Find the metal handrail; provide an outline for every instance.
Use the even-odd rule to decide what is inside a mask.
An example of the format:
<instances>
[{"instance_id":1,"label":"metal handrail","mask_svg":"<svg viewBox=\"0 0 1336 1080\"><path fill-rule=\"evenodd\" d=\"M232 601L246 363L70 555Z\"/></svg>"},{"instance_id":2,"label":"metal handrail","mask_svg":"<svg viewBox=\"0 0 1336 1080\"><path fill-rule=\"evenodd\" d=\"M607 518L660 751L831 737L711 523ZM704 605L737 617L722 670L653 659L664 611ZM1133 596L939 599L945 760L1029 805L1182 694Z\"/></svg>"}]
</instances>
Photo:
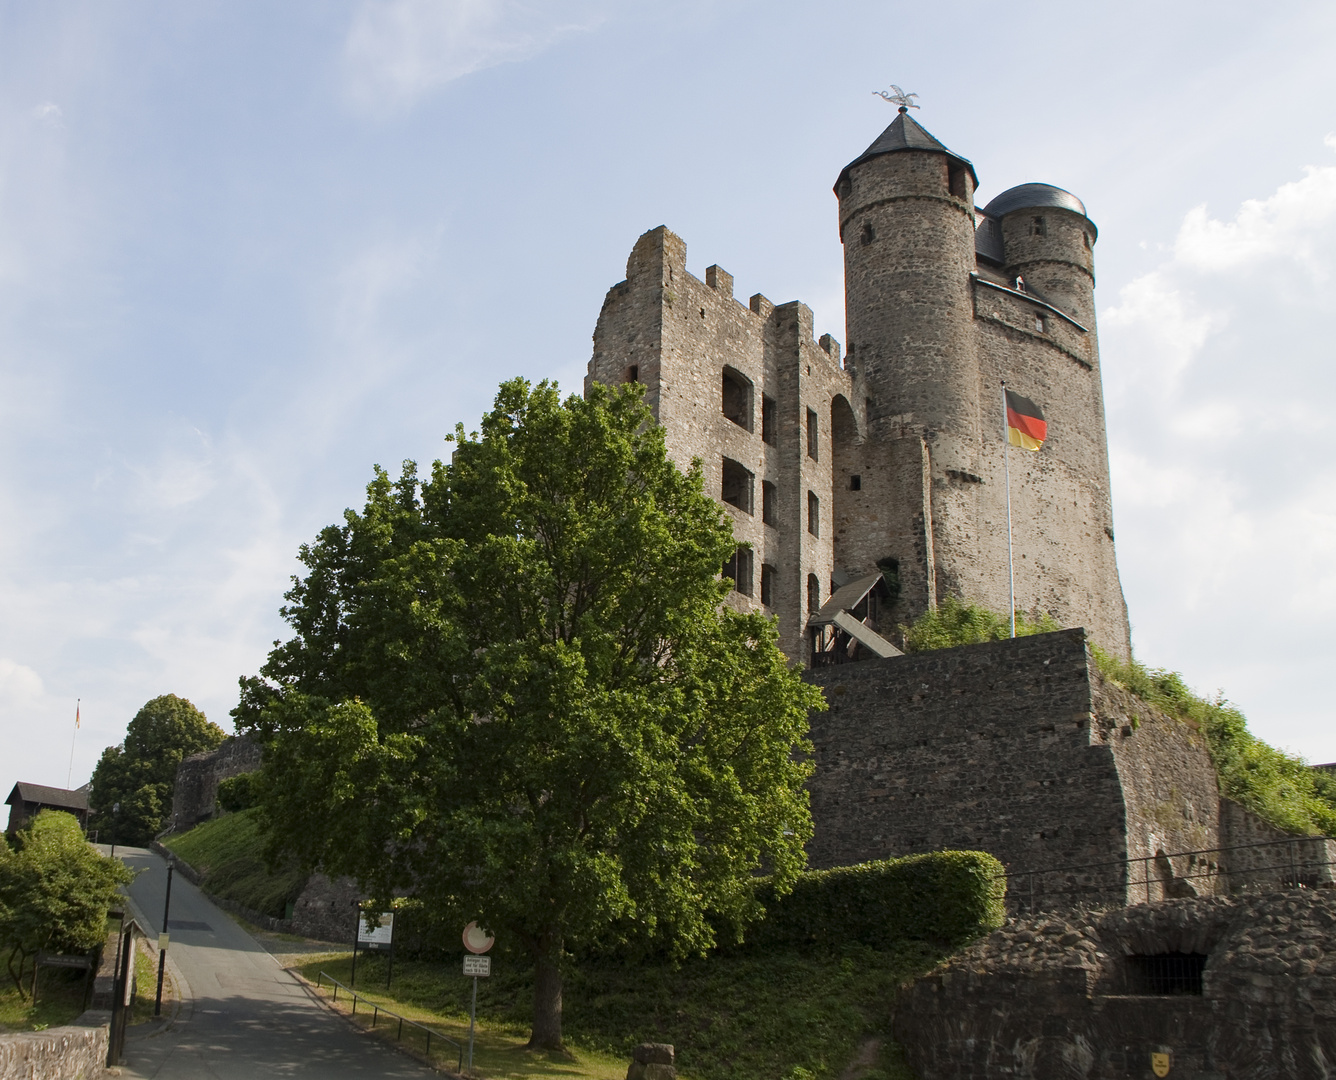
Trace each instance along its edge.
<instances>
[{"instance_id":1,"label":"metal handrail","mask_svg":"<svg viewBox=\"0 0 1336 1080\"><path fill-rule=\"evenodd\" d=\"M380 1012L385 1012L387 1016L396 1018L399 1022L396 1040L401 1040L404 1023L423 1031L426 1035L426 1053L430 1058L430 1043L433 1035L455 1047L457 1051L457 1072L462 1069L462 1044L448 1037L380 1005L330 976L322 970L318 974L316 989L321 989L323 979L327 979L335 988L332 1000L338 1001L338 990L342 989L353 997L352 1015L356 1016L356 1004L358 999L373 1005L373 1016L371 1026L375 1027Z\"/></svg>"},{"instance_id":2,"label":"metal handrail","mask_svg":"<svg viewBox=\"0 0 1336 1080\"><path fill-rule=\"evenodd\" d=\"M1030 907L1034 907L1034 879L1055 874L1114 869L1126 872L1126 881L1120 883L1130 890L1136 886L1146 886L1148 902L1151 885L1164 884L1161 878L1151 876L1150 865L1162 858L1170 860L1188 856L1219 855L1237 851L1284 847L1289 857L1287 861L1273 865L1241 867L1232 871L1227 867L1194 871L1190 869L1184 874L1174 873L1174 877L1184 881L1222 876L1260 874L1272 871L1289 871L1289 882L1298 883L1300 870L1309 871L1336 865L1333 861L1296 853L1296 845L1317 844L1334 841L1336 836L1299 836L1175 852L1158 852L1154 855L1132 856L1100 862L1008 871L1005 875L1008 884L1019 884L1027 878L1030 888ZM1063 895L1089 892L1092 886L1072 884L1067 887L1044 887L1043 891L1048 894ZM1139 863L1143 865L1143 877L1138 879L1132 867Z\"/></svg>"}]
</instances>

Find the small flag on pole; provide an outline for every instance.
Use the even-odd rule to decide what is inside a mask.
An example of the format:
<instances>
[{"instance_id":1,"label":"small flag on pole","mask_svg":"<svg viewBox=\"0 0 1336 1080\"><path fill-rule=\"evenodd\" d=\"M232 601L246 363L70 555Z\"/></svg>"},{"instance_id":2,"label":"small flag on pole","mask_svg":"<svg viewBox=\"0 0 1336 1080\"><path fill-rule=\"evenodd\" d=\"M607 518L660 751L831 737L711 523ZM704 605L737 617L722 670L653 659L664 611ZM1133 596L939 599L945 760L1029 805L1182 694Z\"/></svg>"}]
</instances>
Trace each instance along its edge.
<instances>
[{"instance_id":1,"label":"small flag on pole","mask_svg":"<svg viewBox=\"0 0 1336 1080\"><path fill-rule=\"evenodd\" d=\"M1047 427L1042 410L1032 400L1005 389L1007 431L1008 441L1010 445L1032 451L1038 451L1046 440Z\"/></svg>"},{"instance_id":2,"label":"small flag on pole","mask_svg":"<svg viewBox=\"0 0 1336 1080\"><path fill-rule=\"evenodd\" d=\"M80 728L80 707L78 702L76 705L76 729Z\"/></svg>"}]
</instances>

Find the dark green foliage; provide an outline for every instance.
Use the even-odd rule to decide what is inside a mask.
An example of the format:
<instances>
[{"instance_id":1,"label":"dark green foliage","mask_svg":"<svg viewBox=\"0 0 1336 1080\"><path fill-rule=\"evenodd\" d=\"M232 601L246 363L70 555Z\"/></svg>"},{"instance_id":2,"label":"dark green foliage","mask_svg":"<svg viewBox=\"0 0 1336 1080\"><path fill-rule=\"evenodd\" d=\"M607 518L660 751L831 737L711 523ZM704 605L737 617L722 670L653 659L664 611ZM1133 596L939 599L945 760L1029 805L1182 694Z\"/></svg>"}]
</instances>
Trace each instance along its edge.
<instances>
[{"instance_id":1,"label":"dark green foliage","mask_svg":"<svg viewBox=\"0 0 1336 1080\"><path fill-rule=\"evenodd\" d=\"M900 626L906 652L926 651L997 640L1005 640L1011 636L1010 619L976 604L963 602L953 597L947 597L936 609L925 612L911 626ZM1049 614L1043 613L1033 620L1024 613L1016 611L1016 633L1018 637L1055 631L1063 628Z\"/></svg>"},{"instance_id":2,"label":"dark green foliage","mask_svg":"<svg viewBox=\"0 0 1336 1080\"><path fill-rule=\"evenodd\" d=\"M285 915L286 905L299 895L309 876L289 860L272 872L264 859L265 840L260 831L257 811L251 808L199 825L166 841L166 845L202 875L201 886L210 893L246 906L258 912L280 918Z\"/></svg>"},{"instance_id":3,"label":"dark green foliage","mask_svg":"<svg viewBox=\"0 0 1336 1080\"><path fill-rule=\"evenodd\" d=\"M664 957L633 964L614 958L588 960L570 971L563 987L567 1038L574 1046L613 1053L629 1060L630 1050L641 1041L662 1041L675 1045L680 1073L698 1080L836 1080L867 1037L887 1041L879 1071L865 1074L869 1079L912 1076L898 1064L898 1050L889 1040L890 1004L901 987L936 966L944 951L925 942L903 942L889 951L849 945L820 951L783 948L749 951L728 950L674 962ZM396 959L392 995L400 1001L458 1016L467 1016L472 982L460 976L458 954L437 962ZM478 1016L521 1033L532 1023L533 980L529 965L497 958L491 979L479 980ZM384 987L384 959L365 956L358 959L358 986ZM347 983L347 959L321 962L302 969L313 980L321 968Z\"/></svg>"},{"instance_id":4,"label":"dark green foliage","mask_svg":"<svg viewBox=\"0 0 1336 1080\"><path fill-rule=\"evenodd\" d=\"M99 855L86 841L76 818L61 811L43 810L10 843L0 840L0 949L8 953L8 972L21 996L27 996L23 983L25 963L39 951L74 954L85 953L101 945L105 937L107 912L118 899L117 888L134 877L119 861Z\"/></svg>"},{"instance_id":5,"label":"dark green foliage","mask_svg":"<svg viewBox=\"0 0 1336 1080\"><path fill-rule=\"evenodd\" d=\"M244 773L237 776L221 780L218 785L217 796L217 803L222 810L229 813L234 813L256 806L256 795L253 785L254 773Z\"/></svg>"},{"instance_id":6,"label":"dark green foliage","mask_svg":"<svg viewBox=\"0 0 1336 1080\"><path fill-rule=\"evenodd\" d=\"M169 693L148 701L129 723L123 745L106 748L93 772L90 805L100 838L120 845L147 846L163 827L170 812L177 768L185 756L215 749L226 737L221 728L210 722L190 701Z\"/></svg>"},{"instance_id":7,"label":"dark green foliage","mask_svg":"<svg viewBox=\"0 0 1336 1080\"><path fill-rule=\"evenodd\" d=\"M758 890L767 915L746 933L746 945L830 948L852 943L878 949L898 947L905 941L924 941L947 947L955 947L1001 926L1005 920L1005 870L998 860L985 852L943 851L801 874L788 895L776 897L766 882Z\"/></svg>"},{"instance_id":8,"label":"dark green foliage","mask_svg":"<svg viewBox=\"0 0 1336 1080\"><path fill-rule=\"evenodd\" d=\"M1135 661L1123 663L1091 644L1091 651L1103 676L1163 712L1196 725L1204 733L1223 793L1277 828L1291 833L1336 835L1336 799L1330 797L1335 784L1295 756L1288 755L1251 735L1243 713L1218 693L1213 699L1199 696L1188 687L1179 673L1147 667Z\"/></svg>"},{"instance_id":9,"label":"dark green foliage","mask_svg":"<svg viewBox=\"0 0 1336 1080\"><path fill-rule=\"evenodd\" d=\"M807 714L825 703L778 650L774 622L726 609L719 569L735 546L728 518L703 489L699 467L683 474L671 461L637 383L562 400L554 386L504 383L477 436L457 430L455 455L422 483L410 461L396 483L378 469L361 513L349 511L300 554L308 573L290 590L284 613L296 636L273 650L258 679L245 679L236 718L266 746L259 801L274 844L313 867L356 877L383 900L408 889L443 918L474 919L528 948L554 1009L564 950L630 931L682 953L701 952L713 944L711 911L755 915L750 876L760 864L772 867L781 888L800 871L811 826L805 789ZM559 1044L559 1014L538 1010L535 1045Z\"/></svg>"}]
</instances>

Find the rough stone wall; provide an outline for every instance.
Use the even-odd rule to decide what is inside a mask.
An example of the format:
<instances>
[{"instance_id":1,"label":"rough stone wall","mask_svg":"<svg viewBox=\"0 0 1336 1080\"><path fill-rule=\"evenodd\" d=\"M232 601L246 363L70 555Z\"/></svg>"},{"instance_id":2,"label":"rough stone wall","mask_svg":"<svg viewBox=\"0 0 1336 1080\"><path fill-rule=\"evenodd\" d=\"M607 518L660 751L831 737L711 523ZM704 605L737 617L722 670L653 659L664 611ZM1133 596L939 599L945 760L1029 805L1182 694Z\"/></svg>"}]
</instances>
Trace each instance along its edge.
<instances>
[{"instance_id":1,"label":"rough stone wall","mask_svg":"<svg viewBox=\"0 0 1336 1080\"><path fill-rule=\"evenodd\" d=\"M36 1032L0 1033L0 1080L90 1080L103 1076L109 1045L110 1012L88 1010L71 1024Z\"/></svg>"},{"instance_id":2,"label":"rough stone wall","mask_svg":"<svg viewBox=\"0 0 1336 1080\"><path fill-rule=\"evenodd\" d=\"M808 851L812 865L821 868L942 849L976 849L991 852L1014 872L1052 867L1094 867L1012 883L1012 901L1037 905L1125 902L1125 868L1118 863L1126 851L1127 822L1118 763L1105 723L1094 714L1093 681L1082 630L1075 630L815 670L808 677L824 691L830 710L812 718L816 770L809 784L816 833Z\"/></svg>"},{"instance_id":3,"label":"rough stone wall","mask_svg":"<svg viewBox=\"0 0 1336 1080\"><path fill-rule=\"evenodd\" d=\"M1227 884L1220 875L1221 853L1215 850L1224 845L1218 783L1204 736L1195 725L1154 710L1118 686L1105 682L1093 666L1094 711L1100 719L1101 738L1111 747L1119 776L1126 816L1126 858L1142 861L1131 868L1128 902L1160 900L1191 892L1204 895L1225 891ZM1172 853L1201 853L1168 858Z\"/></svg>"},{"instance_id":4,"label":"rough stone wall","mask_svg":"<svg viewBox=\"0 0 1336 1080\"><path fill-rule=\"evenodd\" d=\"M221 780L257 770L261 763L261 748L248 735L228 737L215 751L188 756L178 767L173 797L172 821L173 831L181 831L215 815L218 785Z\"/></svg>"},{"instance_id":5,"label":"rough stone wall","mask_svg":"<svg viewBox=\"0 0 1336 1080\"><path fill-rule=\"evenodd\" d=\"M1336 880L1336 841L1294 836L1275 828L1233 800L1221 799L1221 829L1227 851L1222 853L1222 863L1230 891L1263 889L1284 885L1324 886Z\"/></svg>"},{"instance_id":6,"label":"rough stone wall","mask_svg":"<svg viewBox=\"0 0 1336 1080\"><path fill-rule=\"evenodd\" d=\"M335 942L351 942L354 929L355 917L353 906L365 898L351 878L331 879L320 872L312 875L295 902L291 922L292 932L314 939Z\"/></svg>"},{"instance_id":7,"label":"rough stone wall","mask_svg":"<svg viewBox=\"0 0 1336 1080\"><path fill-rule=\"evenodd\" d=\"M1263 895L1176 900L1112 911L1014 921L917 983L895 1005L894 1030L918 1074L941 1080L990 1080L1002 1076L1043 1080L1120 1080L1151 1076L1151 1053L1171 1054L1171 1076L1242 1080L1327 1080L1336 1057L1336 892L1300 889ZM1205 955L1201 994L1150 994L1136 977L1130 957L1175 953Z\"/></svg>"},{"instance_id":8,"label":"rough stone wall","mask_svg":"<svg viewBox=\"0 0 1336 1080\"><path fill-rule=\"evenodd\" d=\"M781 644L789 657L804 659L809 575L816 576L821 601L830 594L836 524L832 479L835 456L831 427L841 415L844 432L858 433L861 402L841 364L840 344L827 335L815 341L812 311L798 302L777 306L757 293L746 307L733 298L733 277L716 265L707 269L704 282L686 270L686 243L662 226L639 238L627 262L627 279L609 290L598 322L586 381L615 385L634 377L645 386L646 401L665 430L668 453L681 468L701 460L705 491L723 502L725 458L750 472L750 494L742 507L724 504L738 541L752 547L752 574L730 601L741 609L760 608L762 566L773 567L773 594L767 611L778 616ZM736 422L724 414L723 383L725 369L747 387L746 405ZM763 518L764 484L774 485L774 522L768 525ZM763 424L766 398L773 402L773 439L767 443ZM815 457L808 450L808 409L816 415ZM817 498L818 518L815 534L809 529L808 492Z\"/></svg>"},{"instance_id":9,"label":"rough stone wall","mask_svg":"<svg viewBox=\"0 0 1336 1080\"><path fill-rule=\"evenodd\" d=\"M807 676L824 691L830 710L812 718L816 771L809 784L816 833L808 851L813 866L827 867L948 848L985 849L1000 859L1012 875L1008 903L1017 911L1097 903L1122 903L1224 891L1243 882L1221 877L1227 836L1222 824L1216 776L1202 735L1193 725L1164 715L1103 680L1088 655L1084 630L1072 630L817 670Z\"/></svg>"}]
</instances>

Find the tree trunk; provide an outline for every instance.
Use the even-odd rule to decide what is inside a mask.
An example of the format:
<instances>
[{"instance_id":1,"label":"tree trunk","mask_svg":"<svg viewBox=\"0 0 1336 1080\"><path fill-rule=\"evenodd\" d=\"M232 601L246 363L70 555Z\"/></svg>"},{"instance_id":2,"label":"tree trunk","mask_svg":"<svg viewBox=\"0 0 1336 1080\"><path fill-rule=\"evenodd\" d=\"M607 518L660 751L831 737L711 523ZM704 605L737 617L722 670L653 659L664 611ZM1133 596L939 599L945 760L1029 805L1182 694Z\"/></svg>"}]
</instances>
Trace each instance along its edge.
<instances>
[{"instance_id":1,"label":"tree trunk","mask_svg":"<svg viewBox=\"0 0 1336 1080\"><path fill-rule=\"evenodd\" d=\"M535 956L534 1018L532 1031L528 1046L532 1049L562 1049L562 978L560 968L561 945L558 943L548 951Z\"/></svg>"}]
</instances>

